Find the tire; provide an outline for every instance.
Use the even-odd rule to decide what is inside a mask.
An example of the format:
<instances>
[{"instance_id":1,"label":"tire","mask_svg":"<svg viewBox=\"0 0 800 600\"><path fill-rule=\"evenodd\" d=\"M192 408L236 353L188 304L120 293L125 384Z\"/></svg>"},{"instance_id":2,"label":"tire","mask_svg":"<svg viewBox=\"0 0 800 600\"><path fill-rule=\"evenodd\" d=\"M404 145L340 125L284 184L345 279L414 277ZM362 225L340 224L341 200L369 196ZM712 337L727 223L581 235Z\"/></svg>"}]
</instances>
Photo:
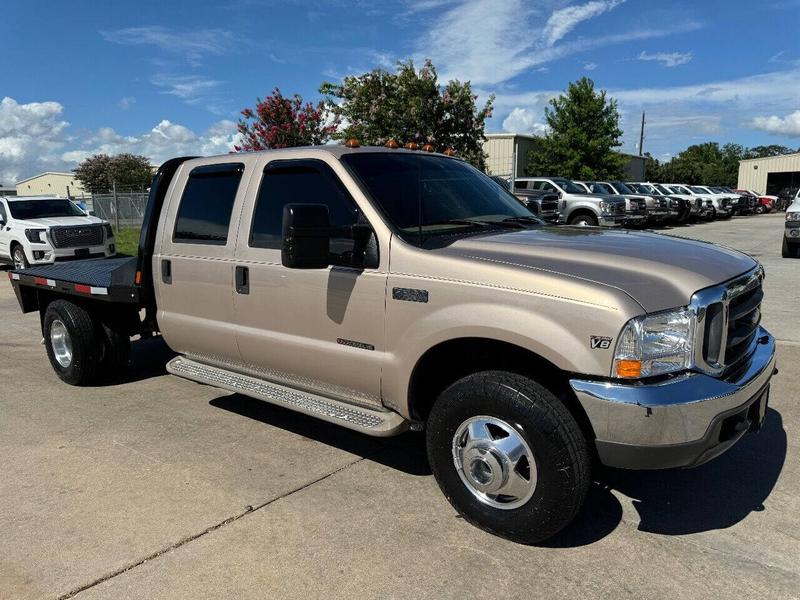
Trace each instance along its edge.
<instances>
[{"instance_id":1,"label":"tire","mask_svg":"<svg viewBox=\"0 0 800 600\"><path fill-rule=\"evenodd\" d=\"M798 258L800 248L795 244L790 244L784 235L782 246L782 258Z\"/></svg>"},{"instance_id":2,"label":"tire","mask_svg":"<svg viewBox=\"0 0 800 600\"><path fill-rule=\"evenodd\" d=\"M86 385L95 381L100 371L102 352L102 341L99 337L98 324L86 310L68 301L56 300L47 306L43 323L43 334L48 357L53 368L60 379L66 383L77 386Z\"/></svg>"},{"instance_id":3,"label":"tire","mask_svg":"<svg viewBox=\"0 0 800 600\"><path fill-rule=\"evenodd\" d=\"M119 329L105 323L100 326L98 332L102 337L102 354L100 359L102 376L108 380L114 380L127 370L129 364L131 348L130 340L130 336Z\"/></svg>"},{"instance_id":4,"label":"tire","mask_svg":"<svg viewBox=\"0 0 800 600\"><path fill-rule=\"evenodd\" d=\"M21 269L27 269L30 265L25 254L24 249L21 244L16 244L12 249L11 256L14 267L14 269L20 270Z\"/></svg>"},{"instance_id":5,"label":"tire","mask_svg":"<svg viewBox=\"0 0 800 600\"><path fill-rule=\"evenodd\" d=\"M550 391L527 377L502 371L487 371L468 376L454 383L442 393L433 406L426 427L427 452L431 468L444 495L457 511L470 523L493 534L524 544L537 543L553 536L573 520L582 506L590 481L590 458L585 437L571 413ZM502 485L498 494L485 493L469 482L485 481L488 476L490 486L513 479L517 486L508 490L525 490L505 496L506 482ZM519 449L516 467L509 468L502 452L493 445L499 441ZM485 437L475 436L476 446L471 445L469 423ZM455 468L458 461L462 469Z\"/></svg>"},{"instance_id":6,"label":"tire","mask_svg":"<svg viewBox=\"0 0 800 600\"><path fill-rule=\"evenodd\" d=\"M584 213L570 217L568 224L575 226L598 226L599 222L596 216Z\"/></svg>"},{"instance_id":7,"label":"tire","mask_svg":"<svg viewBox=\"0 0 800 600\"><path fill-rule=\"evenodd\" d=\"M756 206L755 213L759 215L764 214L765 210L765 209L763 205Z\"/></svg>"}]
</instances>

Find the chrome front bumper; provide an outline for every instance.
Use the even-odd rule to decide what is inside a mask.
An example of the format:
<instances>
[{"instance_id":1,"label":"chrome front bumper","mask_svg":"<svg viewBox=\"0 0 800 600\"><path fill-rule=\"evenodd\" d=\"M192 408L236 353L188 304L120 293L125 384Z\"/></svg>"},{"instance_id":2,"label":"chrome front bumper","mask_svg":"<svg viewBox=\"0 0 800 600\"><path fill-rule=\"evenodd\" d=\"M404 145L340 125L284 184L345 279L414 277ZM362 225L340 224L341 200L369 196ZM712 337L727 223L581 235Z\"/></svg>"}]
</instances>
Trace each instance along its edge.
<instances>
[{"instance_id":1,"label":"chrome front bumper","mask_svg":"<svg viewBox=\"0 0 800 600\"><path fill-rule=\"evenodd\" d=\"M752 413L760 411L761 417L766 406L769 382L775 370L775 340L765 329L759 328L756 348L746 365L737 369L737 375L729 380L693 372L656 384L627 384L604 381L571 380L570 384L587 415L595 433L595 442L601 462L609 466L644 469L696 466L724 452L751 428L760 427L760 418L752 417Z\"/></svg>"}]
</instances>

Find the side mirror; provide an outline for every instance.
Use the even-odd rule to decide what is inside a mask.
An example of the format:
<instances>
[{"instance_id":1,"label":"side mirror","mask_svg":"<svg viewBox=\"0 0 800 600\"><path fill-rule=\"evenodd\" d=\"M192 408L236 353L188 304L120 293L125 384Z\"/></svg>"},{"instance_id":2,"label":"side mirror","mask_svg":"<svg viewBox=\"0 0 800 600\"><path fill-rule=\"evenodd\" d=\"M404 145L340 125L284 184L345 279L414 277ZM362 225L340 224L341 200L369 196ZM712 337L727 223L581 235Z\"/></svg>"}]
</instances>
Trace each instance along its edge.
<instances>
[{"instance_id":1,"label":"side mirror","mask_svg":"<svg viewBox=\"0 0 800 600\"><path fill-rule=\"evenodd\" d=\"M324 269L330 265L330 242L332 230L327 206L320 204L288 204L284 206L282 222L282 249L281 256L283 266L296 269Z\"/></svg>"}]
</instances>

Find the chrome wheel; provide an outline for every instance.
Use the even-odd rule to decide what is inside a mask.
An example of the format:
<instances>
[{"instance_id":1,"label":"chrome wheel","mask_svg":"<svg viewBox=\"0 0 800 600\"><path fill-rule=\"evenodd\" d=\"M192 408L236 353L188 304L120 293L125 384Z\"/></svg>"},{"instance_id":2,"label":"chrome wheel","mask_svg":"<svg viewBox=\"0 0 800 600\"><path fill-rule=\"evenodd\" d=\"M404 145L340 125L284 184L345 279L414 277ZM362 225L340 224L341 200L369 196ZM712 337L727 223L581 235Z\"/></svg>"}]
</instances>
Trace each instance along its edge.
<instances>
[{"instance_id":1,"label":"chrome wheel","mask_svg":"<svg viewBox=\"0 0 800 600\"><path fill-rule=\"evenodd\" d=\"M25 257L24 251L21 246L17 246L14 250L13 255L14 269L23 269L27 268L27 261Z\"/></svg>"},{"instance_id":2,"label":"chrome wheel","mask_svg":"<svg viewBox=\"0 0 800 600\"><path fill-rule=\"evenodd\" d=\"M537 474L533 453L522 435L508 423L495 417L477 416L464 421L454 435L452 446L453 459L458 473L465 486L478 500L492 507L509 510L522 506L531 498L536 488Z\"/></svg>"},{"instance_id":3,"label":"chrome wheel","mask_svg":"<svg viewBox=\"0 0 800 600\"><path fill-rule=\"evenodd\" d=\"M59 320L54 320L50 327L50 341L54 356L59 365L65 368L69 367L72 362L73 355L71 338L67 329L63 322Z\"/></svg>"}]
</instances>

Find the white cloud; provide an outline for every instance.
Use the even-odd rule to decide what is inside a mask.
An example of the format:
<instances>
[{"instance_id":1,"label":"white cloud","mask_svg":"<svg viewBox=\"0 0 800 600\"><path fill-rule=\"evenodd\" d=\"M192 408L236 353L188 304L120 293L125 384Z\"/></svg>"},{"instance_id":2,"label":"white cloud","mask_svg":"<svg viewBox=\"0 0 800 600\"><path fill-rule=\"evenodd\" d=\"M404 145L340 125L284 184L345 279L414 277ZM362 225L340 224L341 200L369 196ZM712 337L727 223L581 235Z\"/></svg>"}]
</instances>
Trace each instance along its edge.
<instances>
[{"instance_id":1,"label":"white cloud","mask_svg":"<svg viewBox=\"0 0 800 600\"><path fill-rule=\"evenodd\" d=\"M638 57L638 60L643 61L655 61L662 62L665 67L674 67L688 63L693 59L693 54L690 52L683 53L679 52L667 53L649 53L642 51Z\"/></svg>"},{"instance_id":2,"label":"white cloud","mask_svg":"<svg viewBox=\"0 0 800 600\"><path fill-rule=\"evenodd\" d=\"M213 91L220 86L222 82L197 75L177 75L157 74L151 79L151 83L161 88L165 94L173 95L182 99L192 99L201 97Z\"/></svg>"},{"instance_id":3,"label":"white cloud","mask_svg":"<svg viewBox=\"0 0 800 600\"><path fill-rule=\"evenodd\" d=\"M191 62L196 63L206 56L218 56L232 52L243 41L237 38L232 32L222 29L213 29L205 28L181 31L160 26L146 26L142 27L132 27L106 31L100 31L103 38L110 42L123 45L147 45L156 47L165 52L181 56Z\"/></svg>"},{"instance_id":4,"label":"white cloud","mask_svg":"<svg viewBox=\"0 0 800 600\"><path fill-rule=\"evenodd\" d=\"M531 134L541 136L546 134L548 129L546 124L542 123L534 112L524 108L519 107L515 107L503 121L502 126L504 131L512 133L518 133ZM541 112L537 113L541 117Z\"/></svg>"},{"instance_id":5,"label":"white cloud","mask_svg":"<svg viewBox=\"0 0 800 600\"><path fill-rule=\"evenodd\" d=\"M131 108L136 102L136 98L132 96L126 96L121 98L117 105L123 110L127 110Z\"/></svg>"},{"instance_id":6,"label":"white cloud","mask_svg":"<svg viewBox=\"0 0 800 600\"><path fill-rule=\"evenodd\" d=\"M566 7L553 12L547 21L543 33L544 42L547 47L551 47L565 36L582 22L598 16L613 9L625 0L594 0L584 4Z\"/></svg>"},{"instance_id":7,"label":"white cloud","mask_svg":"<svg viewBox=\"0 0 800 600\"><path fill-rule=\"evenodd\" d=\"M113 154L127 152L146 155L155 165L173 156L193 154L203 155L228 153L239 140L235 122L221 119L203 132L196 132L180 124L163 119L151 129L140 134L122 135L109 126L86 133L70 134L68 122L63 119L64 106L57 102L37 102L22 104L7 96L0 101L0 182L7 185L45 170L69 171L87 156L98 153Z\"/></svg>"},{"instance_id":8,"label":"white cloud","mask_svg":"<svg viewBox=\"0 0 800 600\"><path fill-rule=\"evenodd\" d=\"M465 0L448 8L419 40L415 58L431 57L440 68L442 79L471 80L475 85L490 86L505 82L523 73L569 55L605 46L639 40L656 38L698 29L701 25L691 20L685 19L661 27L639 27L622 32L592 37L565 38L582 23L610 11L620 4L621 0L598 0L556 10L546 19L545 7L520 0L505 0L501 2L489 2L482 0Z\"/></svg>"},{"instance_id":9,"label":"white cloud","mask_svg":"<svg viewBox=\"0 0 800 600\"><path fill-rule=\"evenodd\" d=\"M780 117L775 115L769 116L759 116L754 118L749 124L750 127L765 131L771 134L792 137L800 137L800 110L797 110L784 117Z\"/></svg>"},{"instance_id":10,"label":"white cloud","mask_svg":"<svg viewBox=\"0 0 800 600\"><path fill-rule=\"evenodd\" d=\"M597 69L599 65L597 63L593 62L588 62L583 66L584 70L591 71L592 71Z\"/></svg>"}]
</instances>

